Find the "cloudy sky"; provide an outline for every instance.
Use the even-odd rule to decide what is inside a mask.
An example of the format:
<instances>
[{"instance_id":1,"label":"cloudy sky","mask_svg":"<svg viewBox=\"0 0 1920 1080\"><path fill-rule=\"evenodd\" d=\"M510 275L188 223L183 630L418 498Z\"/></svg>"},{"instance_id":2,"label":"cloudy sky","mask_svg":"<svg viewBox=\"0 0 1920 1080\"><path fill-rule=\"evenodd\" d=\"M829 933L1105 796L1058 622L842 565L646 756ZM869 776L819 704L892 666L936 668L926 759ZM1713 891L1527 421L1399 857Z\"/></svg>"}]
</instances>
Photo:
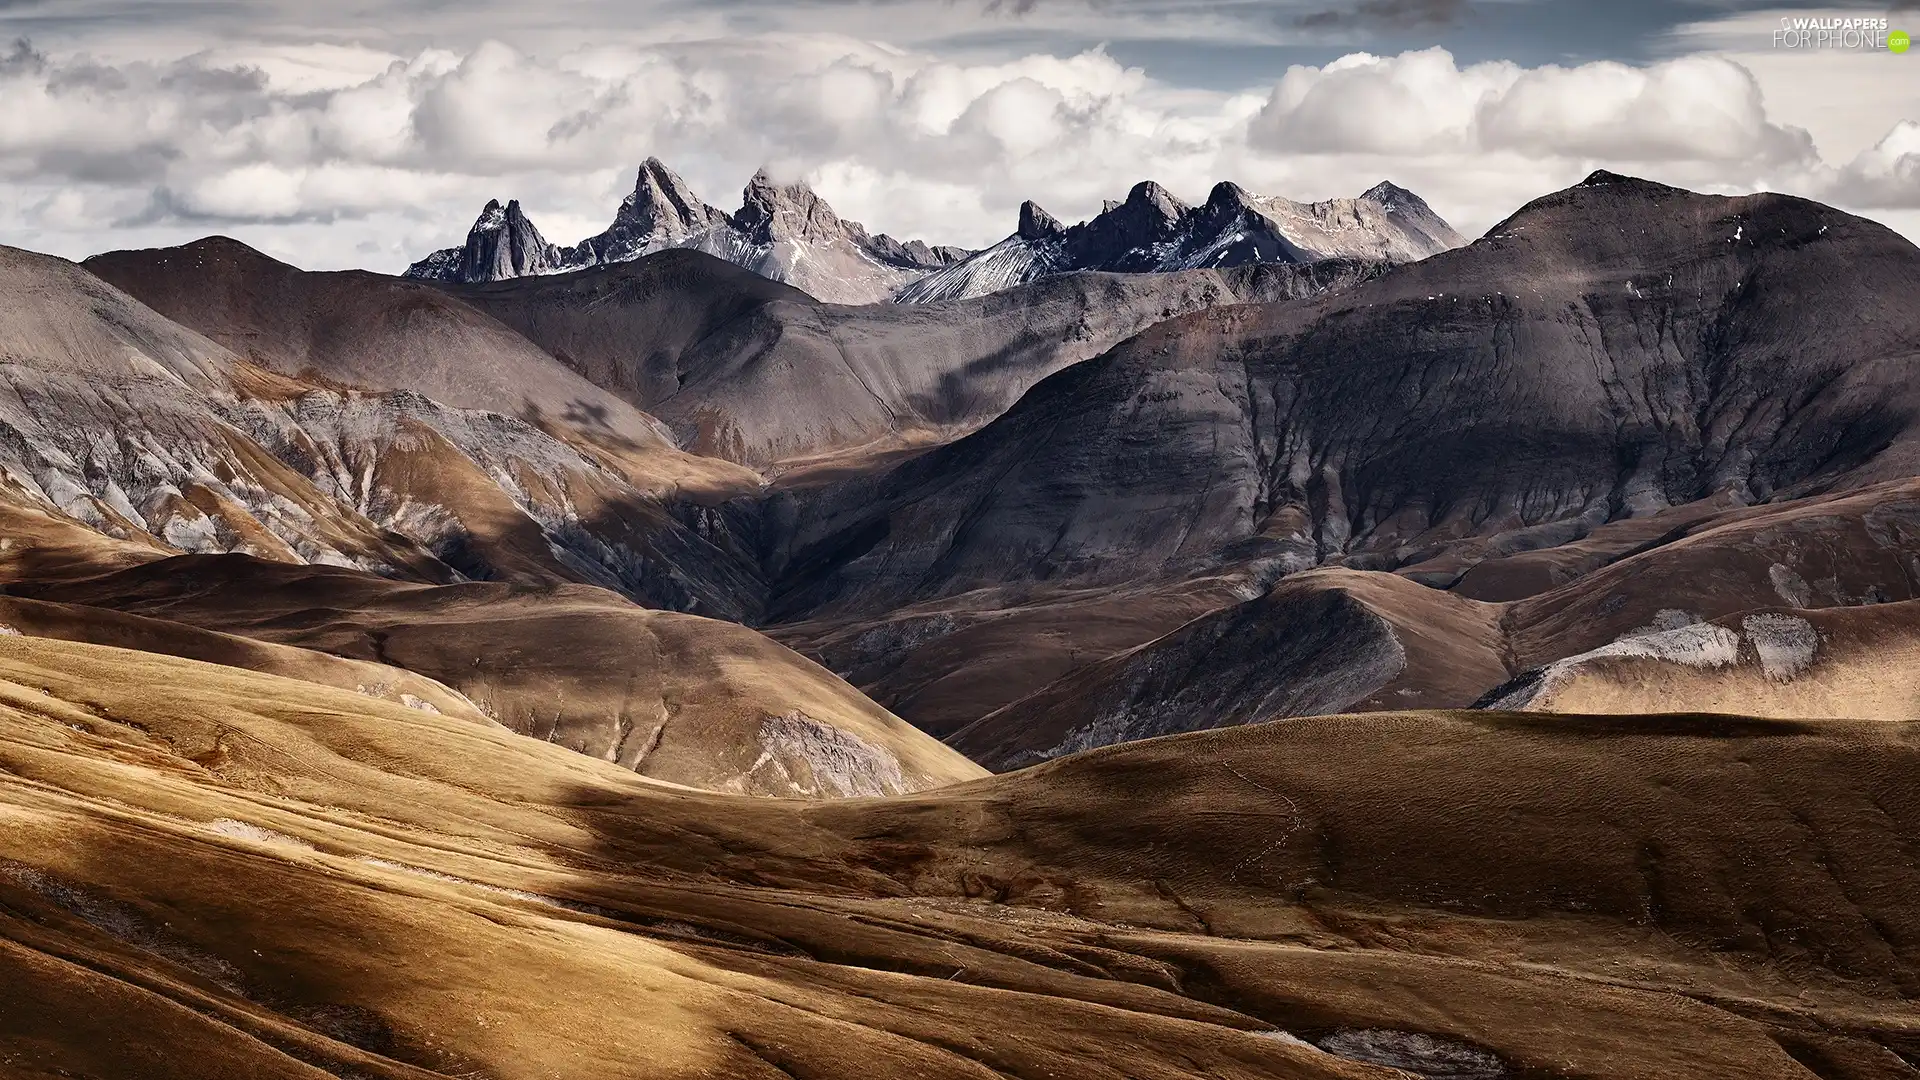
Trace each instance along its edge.
<instances>
[{"instance_id":1,"label":"cloudy sky","mask_svg":"<svg viewBox=\"0 0 1920 1080\"><path fill-rule=\"evenodd\" d=\"M1465 233L1477 234L1527 200L1603 167L1708 191L1780 190L1833 202L1920 238L1920 52L1774 49L1781 16L1880 16L1920 33L1920 0L1877 6L1792 8L1730 0L828 0L60 0L0 0L0 242L71 256L226 233L304 267L397 270L434 248L458 243L486 199L518 197L549 239L570 243L605 227L643 158L657 154L725 210L757 166L811 182L843 215L900 236L980 247L1008 234L1026 197L1072 222L1148 177L1197 202L1218 179L1301 200L1355 194L1385 178L1417 191Z\"/></svg>"}]
</instances>

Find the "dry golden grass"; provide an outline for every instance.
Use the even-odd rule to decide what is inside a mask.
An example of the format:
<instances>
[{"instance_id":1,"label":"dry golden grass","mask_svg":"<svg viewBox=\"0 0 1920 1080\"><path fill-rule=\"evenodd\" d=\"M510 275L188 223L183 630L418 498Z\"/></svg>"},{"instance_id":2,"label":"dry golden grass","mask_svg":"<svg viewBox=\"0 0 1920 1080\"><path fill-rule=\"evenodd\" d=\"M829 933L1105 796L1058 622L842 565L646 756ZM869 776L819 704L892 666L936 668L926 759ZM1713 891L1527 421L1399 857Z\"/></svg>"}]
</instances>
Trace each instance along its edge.
<instances>
[{"instance_id":1,"label":"dry golden grass","mask_svg":"<svg viewBox=\"0 0 1920 1080\"><path fill-rule=\"evenodd\" d=\"M1465 1040L1499 1056L1514 1078L1900 1077L1920 1038L1913 835L1920 830L1920 745L1909 725L1402 713L1292 721L1115 748L911 798L810 804L689 792L498 728L270 675L91 645L6 636L0 655L0 1076L237 1077L1372 1077L1400 1076L1256 1032L1386 1028Z\"/></svg>"},{"instance_id":2,"label":"dry golden grass","mask_svg":"<svg viewBox=\"0 0 1920 1080\"><path fill-rule=\"evenodd\" d=\"M1654 711L1681 701L1701 711L1775 718L1816 717L1906 721L1920 719L1920 600L1901 603L1810 611L1760 611L1716 620L1716 624L1741 637L1737 656L1725 666L1701 667L1645 656L1607 656L1575 660L1549 675L1545 687L1526 704L1530 711L1626 714ZM1805 654L1769 665L1760 657L1748 620L1783 622L1803 635Z\"/></svg>"},{"instance_id":3,"label":"dry golden grass","mask_svg":"<svg viewBox=\"0 0 1920 1080\"><path fill-rule=\"evenodd\" d=\"M923 789L980 777L986 771L866 698L834 674L747 627L700 617L641 608L606 590L578 585L534 587L484 581L443 587L407 584L331 567L301 567L231 556L196 556L70 582L20 583L12 590L34 597L130 613L409 670L449 687L513 730L677 784L758 795L890 794Z\"/></svg>"}]
</instances>

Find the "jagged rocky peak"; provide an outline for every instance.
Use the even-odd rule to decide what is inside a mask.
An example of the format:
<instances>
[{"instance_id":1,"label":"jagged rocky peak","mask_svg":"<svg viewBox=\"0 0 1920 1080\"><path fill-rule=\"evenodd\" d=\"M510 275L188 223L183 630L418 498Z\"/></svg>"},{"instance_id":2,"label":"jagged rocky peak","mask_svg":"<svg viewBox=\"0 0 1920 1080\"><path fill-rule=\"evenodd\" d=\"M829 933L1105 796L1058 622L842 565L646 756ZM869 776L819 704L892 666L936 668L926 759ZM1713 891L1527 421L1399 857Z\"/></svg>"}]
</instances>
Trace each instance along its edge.
<instances>
[{"instance_id":1,"label":"jagged rocky peak","mask_svg":"<svg viewBox=\"0 0 1920 1080\"><path fill-rule=\"evenodd\" d=\"M1424 213L1432 213L1430 207L1416 194L1389 181L1383 180L1362 194L1361 199L1374 202L1390 213L1402 209L1409 209Z\"/></svg>"},{"instance_id":2,"label":"jagged rocky peak","mask_svg":"<svg viewBox=\"0 0 1920 1080\"><path fill-rule=\"evenodd\" d=\"M765 169L757 171L744 190L742 207L733 217L733 225L758 243L766 243L782 239L828 239L848 231L848 223L843 222L828 204L802 180L787 184L776 183ZM864 237L865 229L858 229Z\"/></svg>"},{"instance_id":3,"label":"jagged rocky peak","mask_svg":"<svg viewBox=\"0 0 1920 1080\"><path fill-rule=\"evenodd\" d=\"M1230 181L1221 181L1213 187L1203 208L1211 214L1236 211L1249 208L1252 204L1253 196L1238 184Z\"/></svg>"},{"instance_id":4,"label":"jagged rocky peak","mask_svg":"<svg viewBox=\"0 0 1920 1080\"><path fill-rule=\"evenodd\" d=\"M549 272L553 266L553 249L526 215L517 200L510 200L503 209L498 200L490 200L471 229L460 261L460 273L465 281L495 280Z\"/></svg>"},{"instance_id":5,"label":"jagged rocky peak","mask_svg":"<svg viewBox=\"0 0 1920 1080\"><path fill-rule=\"evenodd\" d=\"M972 251L871 234L859 223L842 219L805 182L777 183L764 168L746 185L740 210L730 215L702 201L686 181L657 158L650 157L639 167L632 192L625 197L608 229L567 248L547 243L515 203L490 202L462 247L434 252L408 269L409 278L476 283L537 274L562 273L635 260L668 248L695 248L836 303L867 303L883 300L908 281L967 259Z\"/></svg>"},{"instance_id":6,"label":"jagged rocky peak","mask_svg":"<svg viewBox=\"0 0 1920 1080\"><path fill-rule=\"evenodd\" d=\"M1190 208L1156 182L1150 180L1138 183L1130 191L1123 207L1136 213L1150 214L1162 222L1175 222Z\"/></svg>"},{"instance_id":7,"label":"jagged rocky peak","mask_svg":"<svg viewBox=\"0 0 1920 1080\"><path fill-rule=\"evenodd\" d=\"M949 246L932 246L919 239L901 242L885 233L872 236L867 246L870 253L891 264L907 268L922 269L944 268L963 260L972 254L971 250ZM860 228L856 223L848 223L851 229Z\"/></svg>"},{"instance_id":8,"label":"jagged rocky peak","mask_svg":"<svg viewBox=\"0 0 1920 1080\"><path fill-rule=\"evenodd\" d=\"M707 204L697 196L685 180L656 157L649 157L638 170L634 191L625 198L616 214L611 232L625 230L652 238L671 241L726 224L727 218L724 212Z\"/></svg>"},{"instance_id":9,"label":"jagged rocky peak","mask_svg":"<svg viewBox=\"0 0 1920 1080\"><path fill-rule=\"evenodd\" d=\"M1022 203L1019 212L1019 222L1016 234L1022 239L1031 241L1058 238L1066 233L1066 227L1056 218L1033 201L1029 200Z\"/></svg>"},{"instance_id":10,"label":"jagged rocky peak","mask_svg":"<svg viewBox=\"0 0 1920 1080\"><path fill-rule=\"evenodd\" d=\"M1388 262L1411 262L1459 245L1462 238L1418 196L1389 182L1377 185L1363 196L1308 203L1255 194L1230 181L1215 184L1203 206L1191 208L1156 182L1136 183L1123 202L1108 201L1094 218L1066 228L1031 201L1022 206L1018 231L1002 242L897 294L897 300L916 302L972 296L1057 274L1085 271L1151 273L1263 263L1301 263L1333 258Z\"/></svg>"},{"instance_id":11,"label":"jagged rocky peak","mask_svg":"<svg viewBox=\"0 0 1920 1080\"><path fill-rule=\"evenodd\" d=\"M1191 213L1192 232L1215 234L1249 227L1262 228L1264 220L1258 205L1259 198L1237 184L1229 181L1221 181L1212 188L1205 203Z\"/></svg>"},{"instance_id":12,"label":"jagged rocky peak","mask_svg":"<svg viewBox=\"0 0 1920 1080\"><path fill-rule=\"evenodd\" d=\"M1150 269L1144 263L1146 248L1166 240L1191 209L1156 182L1144 181L1132 187L1125 201L1108 209L1091 222L1072 230L1071 242L1076 249L1076 257L1092 266L1130 271Z\"/></svg>"}]
</instances>

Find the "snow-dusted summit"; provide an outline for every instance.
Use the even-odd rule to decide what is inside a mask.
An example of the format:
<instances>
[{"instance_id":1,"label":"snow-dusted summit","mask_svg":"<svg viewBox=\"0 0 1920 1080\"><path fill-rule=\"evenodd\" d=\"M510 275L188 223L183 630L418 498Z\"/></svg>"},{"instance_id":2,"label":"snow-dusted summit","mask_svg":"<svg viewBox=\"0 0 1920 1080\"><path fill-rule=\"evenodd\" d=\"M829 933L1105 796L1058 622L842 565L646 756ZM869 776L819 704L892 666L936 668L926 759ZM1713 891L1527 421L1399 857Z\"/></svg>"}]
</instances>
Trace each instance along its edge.
<instances>
[{"instance_id":1,"label":"snow-dusted summit","mask_svg":"<svg viewBox=\"0 0 1920 1080\"><path fill-rule=\"evenodd\" d=\"M1021 206L1018 231L1001 242L950 267L926 275L895 294L900 302L929 302L982 295L1052 275L1077 271L1162 272L1266 262L1299 263L1337 256L1408 263L1460 245L1464 240L1416 194L1384 182L1356 198L1307 203L1253 194L1228 181L1215 185L1205 205L1190 208L1153 181L1137 184L1124 202L1107 202L1101 215L1068 228L1031 201Z\"/></svg>"},{"instance_id":2,"label":"snow-dusted summit","mask_svg":"<svg viewBox=\"0 0 1920 1080\"><path fill-rule=\"evenodd\" d=\"M839 218L828 204L803 183L778 185L762 170L746 185L741 209L731 215L702 202L681 177L655 158L648 158L638 172L634 191L625 198L608 229L569 248L555 245L544 239L515 202L489 202L461 247L438 251L408 268L407 277L470 282L559 273L632 260L667 248L691 248L712 254L830 302L860 304L880 301L926 274L952 265L972 254L963 248L933 248L920 241L902 242Z\"/></svg>"}]
</instances>

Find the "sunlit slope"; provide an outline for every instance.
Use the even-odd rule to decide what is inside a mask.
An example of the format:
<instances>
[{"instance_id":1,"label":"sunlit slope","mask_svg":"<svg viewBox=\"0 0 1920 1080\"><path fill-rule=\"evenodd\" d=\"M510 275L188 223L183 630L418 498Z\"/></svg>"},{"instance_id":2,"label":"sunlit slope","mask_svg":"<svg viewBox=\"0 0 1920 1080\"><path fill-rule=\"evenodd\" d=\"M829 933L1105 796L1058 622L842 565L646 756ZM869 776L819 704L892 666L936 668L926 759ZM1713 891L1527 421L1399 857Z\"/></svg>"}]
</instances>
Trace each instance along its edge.
<instances>
[{"instance_id":1,"label":"sunlit slope","mask_svg":"<svg viewBox=\"0 0 1920 1080\"><path fill-rule=\"evenodd\" d=\"M1909 725L1410 713L1294 721L1134 744L909 799L810 804L693 793L495 727L252 672L87 645L0 637L0 1041L10 1075L404 1077L805 1076L1392 1077L1400 1074L1285 1039L1283 1031L1346 1053L1417 1064L1423 1046L1518 1077L1895 1077L1915 1048L1916 869L1906 847L1920 825L1920 757Z\"/></svg>"}]
</instances>

